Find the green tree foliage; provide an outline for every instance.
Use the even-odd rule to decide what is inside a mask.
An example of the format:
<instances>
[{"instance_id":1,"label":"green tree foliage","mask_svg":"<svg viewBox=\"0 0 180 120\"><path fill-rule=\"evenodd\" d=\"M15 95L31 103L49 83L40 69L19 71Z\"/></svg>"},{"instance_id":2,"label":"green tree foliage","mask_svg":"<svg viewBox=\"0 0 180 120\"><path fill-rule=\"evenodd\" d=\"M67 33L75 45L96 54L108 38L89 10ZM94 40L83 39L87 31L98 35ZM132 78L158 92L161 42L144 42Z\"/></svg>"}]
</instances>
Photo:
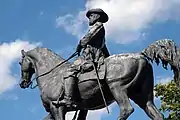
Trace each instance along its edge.
<instances>
[{"instance_id":1,"label":"green tree foliage","mask_svg":"<svg viewBox=\"0 0 180 120\"><path fill-rule=\"evenodd\" d=\"M163 113L168 112L168 114L167 118L164 119L167 120L180 120L180 89L177 88L175 83L173 82L175 81L172 81L166 84L157 84L155 87L155 95L156 97L160 97L161 103L160 111L165 112Z\"/></svg>"}]
</instances>

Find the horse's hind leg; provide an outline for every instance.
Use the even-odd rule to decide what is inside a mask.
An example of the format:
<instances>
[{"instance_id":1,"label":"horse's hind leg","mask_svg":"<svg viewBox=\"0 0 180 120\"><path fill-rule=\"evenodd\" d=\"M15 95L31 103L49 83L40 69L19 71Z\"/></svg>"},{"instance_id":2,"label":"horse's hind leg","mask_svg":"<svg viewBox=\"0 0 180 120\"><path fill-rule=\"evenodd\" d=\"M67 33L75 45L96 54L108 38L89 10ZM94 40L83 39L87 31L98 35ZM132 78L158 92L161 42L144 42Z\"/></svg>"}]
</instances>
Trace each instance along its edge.
<instances>
[{"instance_id":1,"label":"horse's hind leg","mask_svg":"<svg viewBox=\"0 0 180 120\"><path fill-rule=\"evenodd\" d=\"M126 90L121 89L121 87L118 83L118 82L116 83L112 83L112 85L110 85L110 89L116 101L120 108L120 115L118 119L119 120L125 120L133 113L134 109L130 103L130 101L127 95L127 94Z\"/></svg>"},{"instance_id":2,"label":"horse's hind leg","mask_svg":"<svg viewBox=\"0 0 180 120\"><path fill-rule=\"evenodd\" d=\"M154 102L150 100L149 100L146 105L145 111L150 117L151 118L154 120L164 120L162 115L158 110L154 104Z\"/></svg>"},{"instance_id":3,"label":"horse's hind leg","mask_svg":"<svg viewBox=\"0 0 180 120\"><path fill-rule=\"evenodd\" d=\"M141 93L136 94L135 93L131 99L143 109L149 117L153 120L163 120L163 116L160 112L156 107L154 103L153 87L153 82L154 82L153 78L153 74L149 71L149 73L143 81L145 82L143 83L142 84Z\"/></svg>"},{"instance_id":4,"label":"horse's hind leg","mask_svg":"<svg viewBox=\"0 0 180 120\"><path fill-rule=\"evenodd\" d=\"M147 97L147 102L145 103L144 110L151 119L156 120L163 120L163 116L160 112L156 107L154 103L153 97L154 98L153 92L153 88L152 91L150 91L147 95L148 99Z\"/></svg>"},{"instance_id":5,"label":"horse's hind leg","mask_svg":"<svg viewBox=\"0 0 180 120\"><path fill-rule=\"evenodd\" d=\"M154 104L153 100L146 97L151 96L150 94L147 95L139 95L141 96L137 95L137 96L135 95L132 99L135 103L139 105L139 107L141 107L152 120L164 120L163 117L163 116L160 112L156 107Z\"/></svg>"}]
</instances>

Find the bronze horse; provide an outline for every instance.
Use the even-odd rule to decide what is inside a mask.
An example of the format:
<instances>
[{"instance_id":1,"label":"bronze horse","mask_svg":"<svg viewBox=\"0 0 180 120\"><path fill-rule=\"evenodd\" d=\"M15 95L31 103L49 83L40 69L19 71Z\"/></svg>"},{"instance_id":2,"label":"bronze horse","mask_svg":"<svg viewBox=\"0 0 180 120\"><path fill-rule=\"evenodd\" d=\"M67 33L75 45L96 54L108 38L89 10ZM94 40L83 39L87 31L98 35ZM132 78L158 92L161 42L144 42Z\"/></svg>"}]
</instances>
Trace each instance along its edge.
<instances>
[{"instance_id":1,"label":"bronze horse","mask_svg":"<svg viewBox=\"0 0 180 120\"><path fill-rule=\"evenodd\" d=\"M106 73L101 86L105 95L106 100L108 105L116 101L120 108L120 113L119 120L125 120L133 113L134 109L131 105L129 98L134 101L138 106L144 110L149 117L153 120L163 120L163 116L158 110L154 104L153 98L154 100L153 90L154 82L152 66L149 61L154 61L158 64L161 60L164 68L166 68L169 63L174 73L174 79L178 87L180 87L180 78L179 74L180 58L180 51L172 40L164 39L155 42L139 53L134 53L113 55L105 59ZM61 100L63 99L64 93L64 86L63 75L65 72L65 70L73 63L67 62L60 66L53 71L46 75L42 76L36 80L39 88L41 92L41 98L44 106L47 112L49 112L48 116L43 119L48 120L65 120L65 114L70 111L75 111L80 110L77 120L85 120L87 115L88 110L92 110L99 109L105 107L98 84L96 79L90 77L89 80L79 80L78 84L78 88L79 92L76 92L77 96L77 101L79 100L81 107L73 108L69 108L65 106L56 106L52 104L52 101L58 100L59 95ZM46 72L58 64L65 60L50 50L46 48L36 48L26 52L22 49L22 61L20 62L21 68L21 74L22 79L20 85L21 88L28 88L31 82L32 84L31 78L34 73L38 76Z\"/></svg>"}]
</instances>

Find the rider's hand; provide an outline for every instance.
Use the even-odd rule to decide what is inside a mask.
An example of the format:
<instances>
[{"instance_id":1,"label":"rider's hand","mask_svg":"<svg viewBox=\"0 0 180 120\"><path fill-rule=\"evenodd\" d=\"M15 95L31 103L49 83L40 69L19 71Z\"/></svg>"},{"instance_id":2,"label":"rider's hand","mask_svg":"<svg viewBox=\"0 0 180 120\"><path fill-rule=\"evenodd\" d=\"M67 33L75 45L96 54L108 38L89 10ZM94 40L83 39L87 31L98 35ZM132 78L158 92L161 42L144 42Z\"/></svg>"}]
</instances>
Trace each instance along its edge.
<instances>
[{"instance_id":1,"label":"rider's hand","mask_svg":"<svg viewBox=\"0 0 180 120\"><path fill-rule=\"evenodd\" d=\"M78 45L76 49L76 53L77 51L79 56L82 48L82 46L81 45Z\"/></svg>"}]
</instances>

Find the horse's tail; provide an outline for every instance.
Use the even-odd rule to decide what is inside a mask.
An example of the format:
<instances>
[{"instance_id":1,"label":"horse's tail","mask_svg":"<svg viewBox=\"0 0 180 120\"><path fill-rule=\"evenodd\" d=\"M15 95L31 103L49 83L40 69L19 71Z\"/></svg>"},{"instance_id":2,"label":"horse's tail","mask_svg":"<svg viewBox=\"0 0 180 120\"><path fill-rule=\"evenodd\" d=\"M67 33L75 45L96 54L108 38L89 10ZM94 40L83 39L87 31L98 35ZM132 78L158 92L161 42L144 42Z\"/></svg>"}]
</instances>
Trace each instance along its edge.
<instances>
[{"instance_id":1,"label":"horse's tail","mask_svg":"<svg viewBox=\"0 0 180 120\"><path fill-rule=\"evenodd\" d=\"M143 54L146 58L152 62L154 61L158 64L157 65L160 63L160 59L161 60L163 67L163 68L167 69L168 62L171 67L171 71L172 69L174 73L174 80L178 87L180 88L180 67L179 69L180 65L180 49L178 48L177 47L174 41L170 39L161 39L163 40L159 40L155 42L150 45L140 53Z\"/></svg>"}]
</instances>

